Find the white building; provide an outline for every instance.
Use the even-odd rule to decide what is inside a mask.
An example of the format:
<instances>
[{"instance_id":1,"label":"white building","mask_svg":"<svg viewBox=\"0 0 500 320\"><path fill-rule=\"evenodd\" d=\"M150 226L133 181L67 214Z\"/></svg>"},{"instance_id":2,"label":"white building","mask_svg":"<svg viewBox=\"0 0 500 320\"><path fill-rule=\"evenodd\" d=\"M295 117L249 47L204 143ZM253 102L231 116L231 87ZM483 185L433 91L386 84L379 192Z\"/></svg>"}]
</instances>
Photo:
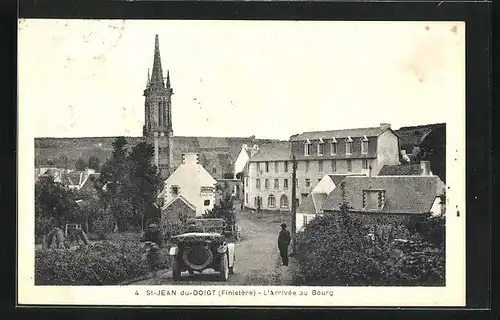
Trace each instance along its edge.
<instances>
[{"instance_id":1,"label":"white building","mask_svg":"<svg viewBox=\"0 0 500 320\"><path fill-rule=\"evenodd\" d=\"M314 187L311 192L303 202L298 206L296 214L296 230L301 232L307 224L318 215L323 214L322 207L328 196L333 191L334 191L347 176L358 175L364 176L364 174L326 174Z\"/></svg>"},{"instance_id":2,"label":"white building","mask_svg":"<svg viewBox=\"0 0 500 320\"><path fill-rule=\"evenodd\" d=\"M248 147L248 145L247 144L243 144L240 152L235 162L235 175L239 173L244 171L246 165L250 158L254 156L258 151L259 150L258 145L254 144L252 148Z\"/></svg>"},{"instance_id":3,"label":"white building","mask_svg":"<svg viewBox=\"0 0 500 320\"><path fill-rule=\"evenodd\" d=\"M208 210L213 210L215 199L215 186L217 182L203 167L198 161L198 153L187 153L183 155L183 163L166 179L164 188L158 196L163 211L167 205L181 195L190 204L195 207L196 216L201 216Z\"/></svg>"}]
</instances>

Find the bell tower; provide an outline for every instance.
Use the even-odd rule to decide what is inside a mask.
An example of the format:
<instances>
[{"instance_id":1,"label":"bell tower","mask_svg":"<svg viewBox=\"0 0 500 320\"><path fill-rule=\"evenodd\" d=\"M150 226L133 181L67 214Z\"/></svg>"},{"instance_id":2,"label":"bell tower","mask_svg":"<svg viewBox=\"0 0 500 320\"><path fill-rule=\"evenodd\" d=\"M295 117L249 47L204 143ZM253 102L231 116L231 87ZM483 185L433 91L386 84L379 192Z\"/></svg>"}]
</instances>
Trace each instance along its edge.
<instances>
[{"instance_id":1,"label":"bell tower","mask_svg":"<svg viewBox=\"0 0 500 320\"><path fill-rule=\"evenodd\" d=\"M143 128L143 135L146 139L146 141L154 145L154 164L158 169L162 177L166 178L171 174L173 135L171 108L171 98L173 94L173 90L170 84L170 78L168 69L166 78L164 78L162 69L158 35L155 35L155 43L153 65L151 75L148 69L148 75L146 87L143 93L145 100L145 120Z\"/></svg>"}]
</instances>

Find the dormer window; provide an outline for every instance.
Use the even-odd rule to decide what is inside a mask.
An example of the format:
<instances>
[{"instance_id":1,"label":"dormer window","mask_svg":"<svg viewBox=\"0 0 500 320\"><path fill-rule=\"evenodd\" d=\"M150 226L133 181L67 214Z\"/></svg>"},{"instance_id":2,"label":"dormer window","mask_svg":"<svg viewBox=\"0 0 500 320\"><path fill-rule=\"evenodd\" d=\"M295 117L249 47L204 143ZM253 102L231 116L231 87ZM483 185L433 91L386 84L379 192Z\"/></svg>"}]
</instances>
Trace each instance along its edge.
<instances>
[{"instance_id":1,"label":"dormer window","mask_svg":"<svg viewBox=\"0 0 500 320\"><path fill-rule=\"evenodd\" d=\"M324 141L321 139L319 139L317 146L317 153L320 157L321 156L324 154Z\"/></svg>"},{"instance_id":2,"label":"dormer window","mask_svg":"<svg viewBox=\"0 0 500 320\"><path fill-rule=\"evenodd\" d=\"M307 139L304 145L304 155L306 156L310 156L312 153L312 143L308 140Z\"/></svg>"},{"instance_id":3,"label":"dormer window","mask_svg":"<svg viewBox=\"0 0 500 320\"><path fill-rule=\"evenodd\" d=\"M330 147L331 155L336 155L337 153L337 140L334 138L333 137L330 143Z\"/></svg>"},{"instance_id":4,"label":"dormer window","mask_svg":"<svg viewBox=\"0 0 500 320\"><path fill-rule=\"evenodd\" d=\"M351 155L352 149L352 141L351 137L347 137L346 142L346 155Z\"/></svg>"},{"instance_id":5,"label":"dormer window","mask_svg":"<svg viewBox=\"0 0 500 320\"><path fill-rule=\"evenodd\" d=\"M382 210L385 204L385 190L363 190L363 209L367 211L378 211Z\"/></svg>"},{"instance_id":6,"label":"dormer window","mask_svg":"<svg viewBox=\"0 0 500 320\"><path fill-rule=\"evenodd\" d=\"M361 138L361 153L363 154L367 154L368 152L368 145L369 141L367 137L366 136L363 136L362 140Z\"/></svg>"}]
</instances>

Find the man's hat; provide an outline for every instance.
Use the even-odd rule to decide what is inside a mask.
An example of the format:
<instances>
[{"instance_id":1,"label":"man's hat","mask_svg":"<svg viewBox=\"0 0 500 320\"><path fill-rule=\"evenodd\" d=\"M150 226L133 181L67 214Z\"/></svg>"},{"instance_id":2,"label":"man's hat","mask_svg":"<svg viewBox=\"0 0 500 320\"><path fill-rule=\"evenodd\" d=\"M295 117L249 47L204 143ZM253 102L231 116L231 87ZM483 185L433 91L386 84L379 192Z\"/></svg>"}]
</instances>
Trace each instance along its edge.
<instances>
[{"instance_id":1,"label":"man's hat","mask_svg":"<svg viewBox=\"0 0 500 320\"><path fill-rule=\"evenodd\" d=\"M155 223L151 224L148 226L151 228L157 228L158 227L157 224L153 224Z\"/></svg>"},{"instance_id":2,"label":"man's hat","mask_svg":"<svg viewBox=\"0 0 500 320\"><path fill-rule=\"evenodd\" d=\"M286 228L287 227L286 223L283 223L279 226L284 227Z\"/></svg>"}]
</instances>

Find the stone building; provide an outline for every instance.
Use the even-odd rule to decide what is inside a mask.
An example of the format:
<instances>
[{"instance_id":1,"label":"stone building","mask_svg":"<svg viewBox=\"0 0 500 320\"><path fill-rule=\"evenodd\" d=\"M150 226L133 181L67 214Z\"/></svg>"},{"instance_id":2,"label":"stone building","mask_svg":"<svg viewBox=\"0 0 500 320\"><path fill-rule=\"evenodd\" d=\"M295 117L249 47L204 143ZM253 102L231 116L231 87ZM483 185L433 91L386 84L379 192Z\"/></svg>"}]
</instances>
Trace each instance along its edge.
<instances>
[{"instance_id":1,"label":"stone building","mask_svg":"<svg viewBox=\"0 0 500 320\"><path fill-rule=\"evenodd\" d=\"M163 77L158 35L156 35L155 40L154 58L152 71L150 75L148 70L148 77L146 87L143 94L145 98L145 122L143 128L143 135L146 139L146 141L154 145L154 163L159 170L163 178L168 177L171 172L171 165L173 162L173 135L171 101L173 90L170 83L170 77L168 69L166 78Z\"/></svg>"},{"instance_id":2,"label":"stone building","mask_svg":"<svg viewBox=\"0 0 500 320\"><path fill-rule=\"evenodd\" d=\"M399 165L399 138L391 128L390 124L383 123L378 127L309 132L305 132L291 137L291 150L297 161L297 196L300 203L307 198L314 186L327 174L361 174L374 177L384 165Z\"/></svg>"}]
</instances>

